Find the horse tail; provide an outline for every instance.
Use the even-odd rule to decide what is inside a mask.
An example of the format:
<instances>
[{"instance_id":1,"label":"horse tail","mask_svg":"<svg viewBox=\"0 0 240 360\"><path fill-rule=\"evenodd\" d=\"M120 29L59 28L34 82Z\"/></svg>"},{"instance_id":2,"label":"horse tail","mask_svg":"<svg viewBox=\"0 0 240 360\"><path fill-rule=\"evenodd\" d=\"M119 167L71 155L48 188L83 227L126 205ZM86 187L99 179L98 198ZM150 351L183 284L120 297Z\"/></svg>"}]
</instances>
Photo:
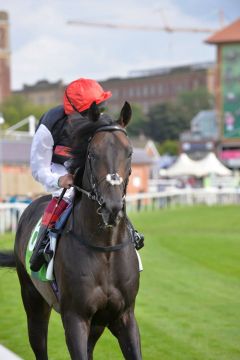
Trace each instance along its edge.
<instances>
[{"instance_id":1,"label":"horse tail","mask_svg":"<svg viewBox=\"0 0 240 360\"><path fill-rule=\"evenodd\" d=\"M16 259L13 251L3 251L5 252L0 252L0 267L3 267L16 268Z\"/></svg>"}]
</instances>

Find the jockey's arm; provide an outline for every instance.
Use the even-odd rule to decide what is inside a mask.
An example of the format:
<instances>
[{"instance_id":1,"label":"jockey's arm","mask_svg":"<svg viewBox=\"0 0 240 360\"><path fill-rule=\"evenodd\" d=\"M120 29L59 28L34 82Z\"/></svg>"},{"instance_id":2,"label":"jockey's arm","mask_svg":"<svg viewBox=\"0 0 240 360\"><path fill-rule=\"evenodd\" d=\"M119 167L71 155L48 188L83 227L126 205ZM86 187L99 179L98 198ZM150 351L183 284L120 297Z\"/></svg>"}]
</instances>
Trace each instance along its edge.
<instances>
[{"instance_id":1,"label":"jockey's arm","mask_svg":"<svg viewBox=\"0 0 240 360\"><path fill-rule=\"evenodd\" d=\"M51 164L52 164L52 160L54 141L51 133L45 125L41 124L37 130L34 136L32 144L31 151L30 163L32 174L35 180L41 183L45 187L48 192L53 192L58 190L63 185L59 179L67 174L67 170L61 165L58 166L61 167L61 172L53 172Z\"/></svg>"}]
</instances>

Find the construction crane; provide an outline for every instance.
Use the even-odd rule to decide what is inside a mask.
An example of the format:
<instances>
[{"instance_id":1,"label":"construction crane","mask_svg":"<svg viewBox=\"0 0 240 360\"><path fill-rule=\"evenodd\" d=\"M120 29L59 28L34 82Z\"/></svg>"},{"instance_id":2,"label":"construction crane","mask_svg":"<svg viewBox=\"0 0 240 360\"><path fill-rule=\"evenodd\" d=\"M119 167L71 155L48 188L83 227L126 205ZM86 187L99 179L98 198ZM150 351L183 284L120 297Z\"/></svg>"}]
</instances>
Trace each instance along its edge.
<instances>
[{"instance_id":1,"label":"construction crane","mask_svg":"<svg viewBox=\"0 0 240 360\"><path fill-rule=\"evenodd\" d=\"M164 31L169 33L178 32L183 32L204 33L212 33L218 30L217 29L203 28L196 28L174 27L166 25L162 26L153 26L137 25L121 24L117 24L101 22L92 22L80 20L70 20L66 22L69 25L73 25L91 27L103 28L118 29L132 30L149 31L153 32L154 31Z\"/></svg>"}]
</instances>

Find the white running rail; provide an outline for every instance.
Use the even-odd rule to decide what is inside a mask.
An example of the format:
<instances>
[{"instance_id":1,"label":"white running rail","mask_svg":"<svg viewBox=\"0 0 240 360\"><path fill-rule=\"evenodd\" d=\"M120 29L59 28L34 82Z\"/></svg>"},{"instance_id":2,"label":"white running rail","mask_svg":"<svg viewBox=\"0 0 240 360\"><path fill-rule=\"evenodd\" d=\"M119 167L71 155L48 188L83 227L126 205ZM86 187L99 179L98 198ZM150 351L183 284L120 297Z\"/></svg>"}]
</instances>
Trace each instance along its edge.
<instances>
[{"instance_id":1,"label":"white running rail","mask_svg":"<svg viewBox=\"0 0 240 360\"><path fill-rule=\"evenodd\" d=\"M141 193L134 195L127 195L126 199L128 211L141 211L147 209L157 209L175 206L189 206L197 204L204 204L208 206L214 205L233 204L240 204L240 189L228 189L224 188L220 189L216 188L202 189L176 189L160 192ZM9 231L15 233L19 219L22 213L27 206L27 204L19 203L0 203L0 234Z\"/></svg>"},{"instance_id":2,"label":"white running rail","mask_svg":"<svg viewBox=\"0 0 240 360\"><path fill-rule=\"evenodd\" d=\"M22 359L9 350L4 347L0 344L0 359L5 360L22 360Z\"/></svg>"},{"instance_id":3,"label":"white running rail","mask_svg":"<svg viewBox=\"0 0 240 360\"><path fill-rule=\"evenodd\" d=\"M18 222L24 210L27 206L27 204L21 203L0 203L0 233L4 233L9 231L14 233L16 230Z\"/></svg>"}]
</instances>

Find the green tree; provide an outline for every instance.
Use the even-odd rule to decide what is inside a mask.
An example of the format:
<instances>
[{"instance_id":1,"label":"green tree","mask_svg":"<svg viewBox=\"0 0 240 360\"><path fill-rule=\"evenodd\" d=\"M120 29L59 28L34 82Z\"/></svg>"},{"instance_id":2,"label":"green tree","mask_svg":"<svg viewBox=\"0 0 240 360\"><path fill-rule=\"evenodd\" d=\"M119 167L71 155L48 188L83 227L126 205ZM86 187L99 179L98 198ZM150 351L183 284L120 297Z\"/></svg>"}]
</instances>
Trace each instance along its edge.
<instances>
[{"instance_id":1,"label":"green tree","mask_svg":"<svg viewBox=\"0 0 240 360\"><path fill-rule=\"evenodd\" d=\"M129 124L128 128L128 132L130 136L137 136L145 132L147 120L147 116L144 114L143 110L140 105L136 104L131 104L132 110L132 118L130 123Z\"/></svg>"},{"instance_id":2,"label":"green tree","mask_svg":"<svg viewBox=\"0 0 240 360\"><path fill-rule=\"evenodd\" d=\"M200 111L202 110L213 109L214 107L214 97L204 88L200 88L190 92L183 92L178 96L177 103L179 110L188 122L190 122L193 117Z\"/></svg>"},{"instance_id":3,"label":"green tree","mask_svg":"<svg viewBox=\"0 0 240 360\"><path fill-rule=\"evenodd\" d=\"M181 132L190 128L190 123L193 117L201 110L210 109L214 107L214 100L212 95L205 89L198 89L191 92L182 92L175 103L165 103L156 105L150 108L148 115L148 119L147 123L144 123L144 133L156 141L161 143L167 140L178 140Z\"/></svg>"},{"instance_id":4,"label":"green tree","mask_svg":"<svg viewBox=\"0 0 240 360\"><path fill-rule=\"evenodd\" d=\"M19 95L13 95L10 97L4 102L0 105L0 111L3 115L5 122L4 126L5 128L13 125L30 115L34 115L39 120L42 115L42 114L51 108L51 106L41 106L33 104L26 100L23 96ZM23 128L19 130L24 130L24 128Z\"/></svg>"},{"instance_id":5,"label":"green tree","mask_svg":"<svg viewBox=\"0 0 240 360\"><path fill-rule=\"evenodd\" d=\"M178 154L179 152L179 145L178 141L174 140L165 140L163 143L158 146L159 153L162 155L163 154L168 154L174 156Z\"/></svg>"},{"instance_id":6,"label":"green tree","mask_svg":"<svg viewBox=\"0 0 240 360\"><path fill-rule=\"evenodd\" d=\"M144 114L142 107L138 104L131 103L132 113L132 117L130 122L128 126L127 127L128 134L133 137L138 136L142 134L145 134L145 130L147 126L147 123L148 119L146 114ZM116 119L120 118L119 117L120 111L116 112L111 111L111 108L106 108L106 111Z\"/></svg>"},{"instance_id":7,"label":"green tree","mask_svg":"<svg viewBox=\"0 0 240 360\"><path fill-rule=\"evenodd\" d=\"M186 120L181 113L177 105L170 103L159 104L154 106L150 108L148 115L148 120L147 125L145 129L145 133L154 140L161 143L166 140L178 140L180 133L185 130L189 128L189 121Z\"/></svg>"}]
</instances>

